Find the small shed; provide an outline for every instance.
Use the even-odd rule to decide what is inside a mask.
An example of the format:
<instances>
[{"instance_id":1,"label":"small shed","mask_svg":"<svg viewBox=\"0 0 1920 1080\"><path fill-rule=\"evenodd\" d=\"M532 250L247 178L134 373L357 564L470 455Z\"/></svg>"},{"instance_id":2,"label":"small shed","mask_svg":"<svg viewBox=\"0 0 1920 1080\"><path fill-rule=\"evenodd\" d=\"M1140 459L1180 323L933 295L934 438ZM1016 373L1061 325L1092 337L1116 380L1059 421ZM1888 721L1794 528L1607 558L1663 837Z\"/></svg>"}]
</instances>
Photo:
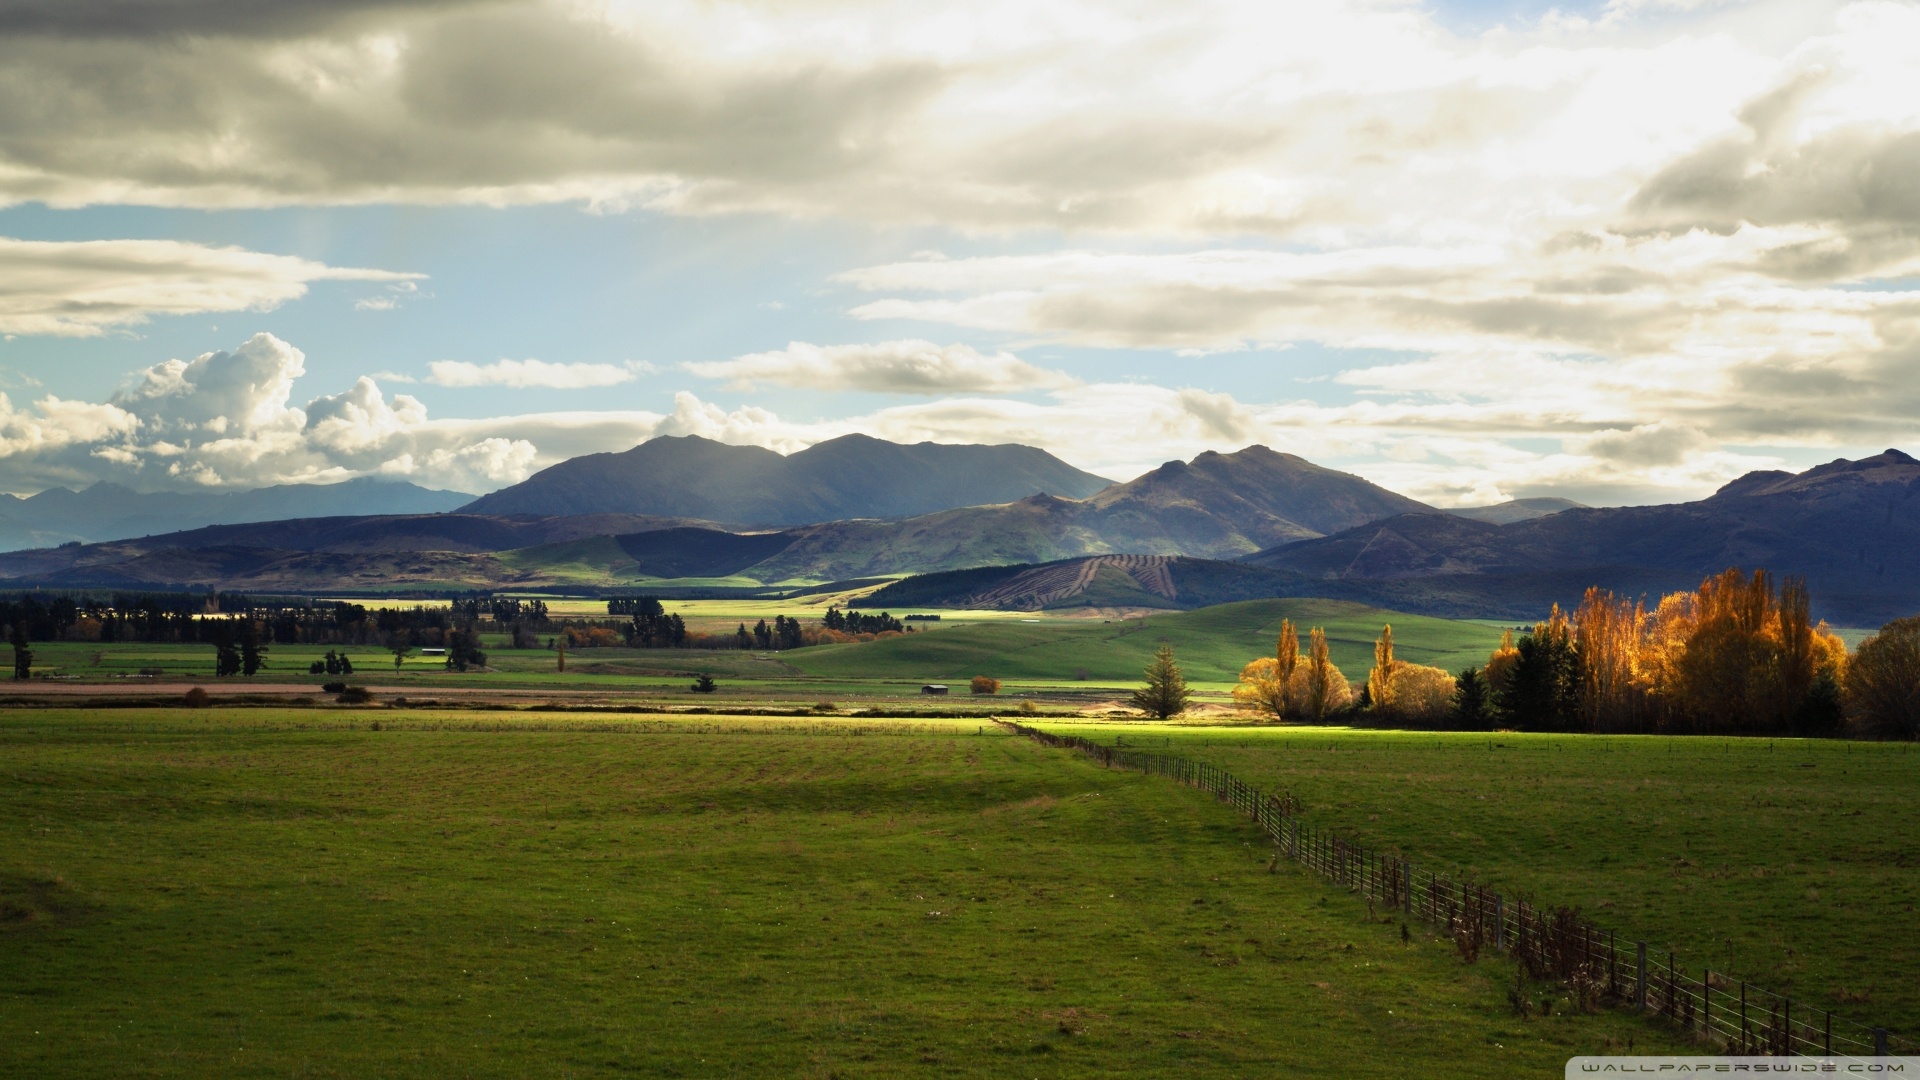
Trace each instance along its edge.
<instances>
[{"instance_id":1,"label":"small shed","mask_svg":"<svg viewBox=\"0 0 1920 1080\"><path fill-rule=\"evenodd\" d=\"M445 656L448 651L444 648L433 648L423 648L419 650L422 656Z\"/></svg>"},{"instance_id":2,"label":"small shed","mask_svg":"<svg viewBox=\"0 0 1920 1080\"><path fill-rule=\"evenodd\" d=\"M921 687L921 692L924 695L937 696L943 696L949 694L949 686L942 684L926 684Z\"/></svg>"}]
</instances>

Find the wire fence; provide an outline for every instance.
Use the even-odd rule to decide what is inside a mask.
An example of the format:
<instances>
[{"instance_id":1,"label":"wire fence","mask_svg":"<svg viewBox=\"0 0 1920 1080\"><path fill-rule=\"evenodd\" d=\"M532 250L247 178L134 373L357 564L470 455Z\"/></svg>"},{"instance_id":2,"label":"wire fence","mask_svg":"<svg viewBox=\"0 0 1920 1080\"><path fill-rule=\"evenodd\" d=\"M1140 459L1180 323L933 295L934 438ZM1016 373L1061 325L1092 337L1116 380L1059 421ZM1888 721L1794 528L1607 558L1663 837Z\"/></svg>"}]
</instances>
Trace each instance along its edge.
<instances>
[{"instance_id":1,"label":"wire fence","mask_svg":"<svg viewBox=\"0 0 1920 1080\"><path fill-rule=\"evenodd\" d=\"M1275 845L1277 854L1299 862L1331 882L1433 926L1451 938L1469 961L1488 948L1512 956L1527 976L1560 984L1584 1007L1607 1001L1657 1014L1736 1056L1879 1056L1920 1052L1920 1044L1768 991L1727 973L1683 965L1671 951L1660 957L1643 941L1625 941L1583 919L1576 908L1543 906L1424 869L1399 856L1370 849L1302 820L1300 801L1289 793L1268 794L1210 763L1099 744L1083 737L1059 735L1003 719L997 722L1044 745L1074 750L1107 766L1163 776L1210 793L1256 821Z\"/></svg>"}]
</instances>

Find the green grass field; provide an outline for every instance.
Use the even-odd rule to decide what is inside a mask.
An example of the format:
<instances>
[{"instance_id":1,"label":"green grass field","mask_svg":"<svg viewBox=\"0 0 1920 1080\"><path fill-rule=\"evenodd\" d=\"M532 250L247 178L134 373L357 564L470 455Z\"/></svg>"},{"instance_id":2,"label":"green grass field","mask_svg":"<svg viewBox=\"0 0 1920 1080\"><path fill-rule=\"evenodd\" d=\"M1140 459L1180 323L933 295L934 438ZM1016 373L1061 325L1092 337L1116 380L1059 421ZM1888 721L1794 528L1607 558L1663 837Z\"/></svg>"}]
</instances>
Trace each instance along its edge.
<instances>
[{"instance_id":1,"label":"green grass field","mask_svg":"<svg viewBox=\"0 0 1920 1080\"><path fill-rule=\"evenodd\" d=\"M1437 734L1301 728L1196 729L1139 725L1047 725L1112 743L1116 738L1215 763L1268 790L1290 789L1304 799L1309 820L1356 839L1544 902L1579 905L1600 925L1648 941L1662 963L1668 950L1817 1007L1920 1036L1920 942L1912 933L1920 900L1920 834L1913 822L1920 795L1920 746L1831 741L1590 736Z\"/></svg>"},{"instance_id":2,"label":"green grass field","mask_svg":"<svg viewBox=\"0 0 1920 1080\"><path fill-rule=\"evenodd\" d=\"M500 635L487 636L489 670L458 674L446 671L443 658L413 652L396 671L390 653L377 646L345 648L357 668L351 682L386 685L413 697L452 691L585 692L679 701L695 671L721 678L725 693L769 702L810 703L818 700L895 702L918 697L922 683L944 681L963 689L970 676L983 673L1005 681L1007 692L1088 705L1137 685L1154 649L1170 643L1196 689L1221 704L1245 663L1272 650L1281 618L1328 629L1333 659L1356 681L1365 677L1380 626L1393 623L1400 658L1457 668L1484 662L1500 631L1481 624L1419 617L1338 601L1273 599L1117 620L1010 613L964 613L895 638L766 654L734 650L639 650L617 647L571 650L564 675L549 649L506 649ZM182 678L208 679L215 659L212 645L60 642L35 644L36 672L78 681L120 683L156 672L155 693L179 693ZM257 682L319 686L331 677L310 675L307 667L329 650L327 646L275 645ZM780 605L764 601L690 601L689 614L723 629Z\"/></svg>"},{"instance_id":3,"label":"green grass field","mask_svg":"<svg viewBox=\"0 0 1920 1080\"><path fill-rule=\"evenodd\" d=\"M717 719L541 723L510 715L216 709L210 711L0 711L0 1072L24 1076L1249 1076L1305 1061L1307 1076L1388 1077L1558 1076L1568 1055L1622 1045L1672 1046L1656 1026L1619 1012L1518 1020L1503 1000L1510 971L1497 960L1466 966L1441 942L1401 943L1398 923L1286 866L1269 874L1257 831L1221 805L1161 780L1117 774L980 725L818 724Z\"/></svg>"},{"instance_id":4,"label":"green grass field","mask_svg":"<svg viewBox=\"0 0 1920 1080\"><path fill-rule=\"evenodd\" d=\"M1160 644L1170 644L1190 681L1221 686L1233 683L1246 662L1272 653L1283 617L1302 627L1325 627L1333 660L1350 679L1363 679L1372 664L1373 644L1384 623L1393 623L1399 659L1455 669L1482 664L1499 640L1500 630L1485 625L1396 613L1344 601L1285 599L1251 601L1115 621L1055 618L961 626L858 645L824 646L787 655L788 662L811 674L963 680L978 673L1008 680L1069 682L1083 672L1087 681L1134 684Z\"/></svg>"}]
</instances>

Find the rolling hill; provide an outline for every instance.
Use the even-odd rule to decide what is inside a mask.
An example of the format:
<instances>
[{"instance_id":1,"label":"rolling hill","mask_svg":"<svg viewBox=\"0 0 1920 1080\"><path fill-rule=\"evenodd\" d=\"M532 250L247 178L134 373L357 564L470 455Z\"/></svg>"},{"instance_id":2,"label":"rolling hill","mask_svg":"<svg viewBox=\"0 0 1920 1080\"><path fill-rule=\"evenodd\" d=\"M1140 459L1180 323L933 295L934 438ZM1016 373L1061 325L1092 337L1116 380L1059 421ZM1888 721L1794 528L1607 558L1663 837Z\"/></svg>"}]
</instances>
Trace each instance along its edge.
<instances>
[{"instance_id":1,"label":"rolling hill","mask_svg":"<svg viewBox=\"0 0 1920 1080\"><path fill-rule=\"evenodd\" d=\"M1112 482L1077 469L1037 448L1018 445L897 444L861 435L847 435L786 456L758 447L728 445L696 436L659 436L624 452L587 455L556 464L517 484L477 499L463 508L466 513L562 516L604 513L631 513L777 525L798 525L854 518L896 518L973 505L1004 502L1043 492L1084 498Z\"/></svg>"},{"instance_id":2,"label":"rolling hill","mask_svg":"<svg viewBox=\"0 0 1920 1080\"><path fill-rule=\"evenodd\" d=\"M1393 624L1398 658L1453 669L1482 665L1501 635L1497 628L1402 613L1363 604L1325 599L1276 599L1232 603L1195 610L1104 622L1093 619L1049 619L1035 622L997 621L954 626L856 644L820 646L783 654L784 661L814 676L891 678L962 683L977 673L1008 680L1134 684L1160 644L1171 645L1189 680L1231 684L1244 664L1273 650L1281 619L1289 618L1302 627L1320 626L1328 631L1331 658L1350 679L1363 679L1373 660L1373 644L1383 624Z\"/></svg>"}]
</instances>

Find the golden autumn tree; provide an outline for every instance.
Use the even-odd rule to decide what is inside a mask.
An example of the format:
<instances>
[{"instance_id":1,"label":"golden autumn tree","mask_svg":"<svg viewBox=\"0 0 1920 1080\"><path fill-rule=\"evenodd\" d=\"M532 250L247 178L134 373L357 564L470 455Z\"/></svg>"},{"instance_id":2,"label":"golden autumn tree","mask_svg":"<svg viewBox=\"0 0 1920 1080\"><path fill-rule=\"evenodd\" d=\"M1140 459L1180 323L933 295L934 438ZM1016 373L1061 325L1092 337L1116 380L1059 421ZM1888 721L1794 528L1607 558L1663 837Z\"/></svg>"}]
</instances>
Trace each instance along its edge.
<instances>
[{"instance_id":1,"label":"golden autumn tree","mask_svg":"<svg viewBox=\"0 0 1920 1080\"><path fill-rule=\"evenodd\" d=\"M1643 605L1598 588L1588 588L1582 603L1570 619L1575 647L1580 657L1580 712L1588 731L1623 731L1639 729L1646 712L1646 688L1640 680L1638 657L1647 619Z\"/></svg>"},{"instance_id":2,"label":"golden autumn tree","mask_svg":"<svg viewBox=\"0 0 1920 1080\"><path fill-rule=\"evenodd\" d=\"M1278 676L1279 663L1276 657L1258 657L1244 666L1240 673L1238 682L1232 691L1232 697L1241 707L1280 719L1285 719L1287 708L1286 684Z\"/></svg>"},{"instance_id":3,"label":"golden autumn tree","mask_svg":"<svg viewBox=\"0 0 1920 1080\"><path fill-rule=\"evenodd\" d=\"M1382 635L1376 640L1374 665L1369 674L1367 685L1368 699L1372 707L1378 709L1391 709L1393 702L1392 674L1396 663L1391 625L1383 625Z\"/></svg>"},{"instance_id":4,"label":"golden autumn tree","mask_svg":"<svg viewBox=\"0 0 1920 1080\"><path fill-rule=\"evenodd\" d=\"M1343 673L1331 663L1329 649L1324 631L1318 627L1310 629L1310 644L1305 665L1301 673L1302 689L1301 701L1303 713L1316 722L1322 720L1330 713L1348 706L1351 700L1351 689Z\"/></svg>"},{"instance_id":5,"label":"golden autumn tree","mask_svg":"<svg viewBox=\"0 0 1920 1080\"><path fill-rule=\"evenodd\" d=\"M1232 693L1235 700L1244 707L1268 714L1277 719L1285 719L1298 710L1296 703L1300 697L1296 684L1302 675L1297 632L1290 620L1282 620L1274 656L1258 658L1245 666Z\"/></svg>"},{"instance_id":6,"label":"golden autumn tree","mask_svg":"<svg viewBox=\"0 0 1920 1080\"><path fill-rule=\"evenodd\" d=\"M1519 654L1514 641L1513 631L1509 628L1504 630L1498 647L1489 657L1484 669L1489 695L1497 701L1509 688L1514 667L1517 663Z\"/></svg>"},{"instance_id":7,"label":"golden autumn tree","mask_svg":"<svg viewBox=\"0 0 1920 1080\"><path fill-rule=\"evenodd\" d=\"M1839 722L1841 680L1847 663L1844 643L1823 624L1811 621L1811 598L1803 579L1788 578L1776 589L1771 573L1731 569L1705 579L1696 590L1665 595L1650 613L1642 604L1593 588L1568 621L1578 682L1578 719L1583 730L1617 731L1644 730L1749 732L1792 730L1815 734L1833 729ZM1555 620L1536 628L1534 639L1556 639Z\"/></svg>"},{"instance_id":8,"label":"golden autumn tree","mask_svg":"<svg viewBox=\"0 0 1920 1080\"><path fill-rule=\"evenodd\" d=\"M1292 683L1299 662L1299 646L1297 632L1290 619L1283 619L1276 646L1276 666L1275 675L1281 691L1281 714L1289 711Z\"/></svg>"}]
</instances>

